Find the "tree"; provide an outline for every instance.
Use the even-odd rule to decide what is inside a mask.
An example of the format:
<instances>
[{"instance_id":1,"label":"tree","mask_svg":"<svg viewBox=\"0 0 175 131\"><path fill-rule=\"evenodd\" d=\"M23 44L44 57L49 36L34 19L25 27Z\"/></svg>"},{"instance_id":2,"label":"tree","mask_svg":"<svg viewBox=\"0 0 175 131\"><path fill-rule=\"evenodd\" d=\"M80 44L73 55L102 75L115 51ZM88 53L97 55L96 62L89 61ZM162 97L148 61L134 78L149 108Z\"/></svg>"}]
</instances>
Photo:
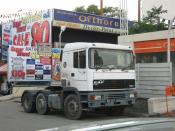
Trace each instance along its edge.
<instances>
[{"instance_id":1,"label":"tree","mask_svg":"<svg viewBox=\"0 0 175 131\"><path fill-rule=\"evenodd\" d=\"M76 12L80 12L85 13L87 12L84 6L79 6L81 7L77 7L73 10Z\"/></svg>"},{"instance_id":2,"label":"tree","mask_svg":"<svg viewBox=\"0 0 175 131\"><path fill-rule=\"evenodd\" d=\"M100 15L100 11L96 5L89 5L86 10L88 14L89 13L99 15Z\"/></svg>"},{"instance_id":3,"label":"tree","mask_svg":"<svg viewBox=\"0 0 175 131\"><path fill-rule=\"evenodd\" d=\"M76 12L88 13L93 14L100 15L100 9L98 9L98 7L96 5L92 4L93 5L89 5L85 10L84 6L77 7L73 10ZM103 15L107 17L120 18L120 9L117 7L106 7L104 8L103 9Z\"/></svg>"},{"instance_id":4,"label":"tree","mask_svg":"<svg viewBox=\"0 0 175 131\"><path fill-rule=\"evenodd\" d=\"M103 15L107 17L113 17L120 18L120 11L118 7L105 7L104 9L103 7L103 12L104 14Z\"/></svg>"},{"instance_id":5,"label":"tree","mask_svg":"<svg viewBox=\"0 0 175 131\"><path fill-rule=\"evenodd\" d=\"M129 33L132 34L142 33L151 32L155 31L166 30L167 28L166 20L165 19L161 19L160 15L168 12L166 11L168 10L163 10L163 6L159 6L161 7L153 7L151 10L147 11L147 15L143 18L143 20L136 23L129 29Z\"/></svg>"}]
</instances>

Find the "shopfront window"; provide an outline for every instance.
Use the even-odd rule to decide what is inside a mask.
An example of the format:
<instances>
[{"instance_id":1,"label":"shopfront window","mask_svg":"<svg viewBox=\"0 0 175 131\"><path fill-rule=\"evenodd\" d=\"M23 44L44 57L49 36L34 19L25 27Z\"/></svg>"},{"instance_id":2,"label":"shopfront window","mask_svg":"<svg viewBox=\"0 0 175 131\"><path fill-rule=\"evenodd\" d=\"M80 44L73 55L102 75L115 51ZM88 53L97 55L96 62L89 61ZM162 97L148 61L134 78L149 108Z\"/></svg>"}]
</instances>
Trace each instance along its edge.
<instances>
[{"instance_id":1,"label":"shopfront window","mask_svg":"<svg viewBox=\"0 0 175 131\"><path fill-rule=\"evenodd\" d=\"M136 54L136 62L139 63L163 63L167 61L167 53L163 52L161 53L150 53Z\"/></svg>"}]
</instances>

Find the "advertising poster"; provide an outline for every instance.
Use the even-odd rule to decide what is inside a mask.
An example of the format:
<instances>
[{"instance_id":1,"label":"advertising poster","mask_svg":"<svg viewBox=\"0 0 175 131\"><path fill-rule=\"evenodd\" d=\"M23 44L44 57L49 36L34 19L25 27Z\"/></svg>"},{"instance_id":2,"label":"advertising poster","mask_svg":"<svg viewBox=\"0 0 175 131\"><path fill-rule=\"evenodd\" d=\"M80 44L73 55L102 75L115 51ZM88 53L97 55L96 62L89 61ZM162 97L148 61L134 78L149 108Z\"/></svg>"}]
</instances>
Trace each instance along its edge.
<instances>
[{"instance_id":1,"label":"advertising poster","mask_svg":"<svg viewBox=\"0 0 175 131\"><path fill-rule=\"evenodd\" d=\"M38 54L37 49L36 47L35 47L15 46L11 45L10 47L9 45L9 49L8 66L8 80L11 81L50 81L51 79L51 58L47 56L44 56L47 58L42 58L42 60ZM43 55L42 57L44 57Z\"/></svg>"},{"instance_id":2,"label":"advertising poster","mask_svg":"<svg viewBox=\"0 0 175 131\"><path fill-rule=\"evenodd\" d=\"M52 14L50 10L46 10L34 15L33 15L23 18L20 20L15 21L4 24L3 23L2 30L2 37L3 35L2 42L2 58L3 60L7 60L7 52L9 45L20 46L36 47L38 43L50 43L51 41L51 26Z\"/></svg>"},{"instance_id":3,"label":"advertising poster","mask_svg":"<svg viewBox=\"0 0 175 131\"><path fill-rule=\"evenodd\" d=\"M61 79L61 69L60 54L60 49L58 48L52 48L52 80L55 81L60 81Z\"/></svg>"},{"instance_id":4,"label":"advertising poster","mask_svg":"<svg viewBox=\"0 0 175 131\"><path fill-rule=\"evenodd\" d=\"M12 23L6 23L8 24L3 24L2 27L2 60L7 60L8 49L9 45L12 45Z\"/></svg>"}]
</instances>

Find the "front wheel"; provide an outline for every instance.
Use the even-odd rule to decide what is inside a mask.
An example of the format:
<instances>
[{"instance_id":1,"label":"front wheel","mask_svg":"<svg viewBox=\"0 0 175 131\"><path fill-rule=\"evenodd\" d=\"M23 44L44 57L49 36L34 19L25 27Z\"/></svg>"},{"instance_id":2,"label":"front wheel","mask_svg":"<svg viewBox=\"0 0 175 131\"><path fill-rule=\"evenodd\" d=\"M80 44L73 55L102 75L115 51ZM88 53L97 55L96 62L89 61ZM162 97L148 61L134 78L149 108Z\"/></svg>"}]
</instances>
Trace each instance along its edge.
<instances>
[{"instance_id":1,"label":"front wheel","mask_svg":"<svg viewBox=\"0 0 175 131\"><path fill-rule=\"evenodd\" d=\"M79 99L77 95L73 94L70 94L72 95L68 95L65 99L64 104L64 113L66 117L73 120L80 119L82 114L82 106Z\"/></svg>"},{"instance_id":2,"label":"front wheel","mask_svg":"<svg viewBox=\"0 0 175 131\"><path fill-rule=\"evenodd\" d=\"M36 109L38 113L38 114L43 115L47 114L49 110L48 107L47 100L47 96L43 93L39 93L36 98Z\"/></svg>"}]
</instances>

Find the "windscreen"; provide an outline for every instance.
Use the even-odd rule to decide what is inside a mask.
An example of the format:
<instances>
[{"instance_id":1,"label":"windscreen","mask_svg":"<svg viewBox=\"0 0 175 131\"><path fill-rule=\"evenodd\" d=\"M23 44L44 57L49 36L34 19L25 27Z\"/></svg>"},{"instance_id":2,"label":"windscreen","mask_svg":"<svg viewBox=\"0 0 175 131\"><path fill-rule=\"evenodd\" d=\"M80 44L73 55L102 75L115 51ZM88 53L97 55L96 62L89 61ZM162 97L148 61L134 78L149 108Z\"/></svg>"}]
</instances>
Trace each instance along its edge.
<instances>
[{"instance_id":1,"label":"windscreen","mask_svg":"<svg viewBox=\"0 0 175 131\"><path fill-rule=\"evenodd\" d=\"M126 50L110 49L103 49L93 48L89 50L89 59L90 57L89 62L90 60L89 64L90 68L99 68L106 69L104 68L109 69L111 68L116 69L125 69L125 68L129 69L133 69L134 67L134 65L133 54L131 50Z\"/></svg>"}]
</instances>

